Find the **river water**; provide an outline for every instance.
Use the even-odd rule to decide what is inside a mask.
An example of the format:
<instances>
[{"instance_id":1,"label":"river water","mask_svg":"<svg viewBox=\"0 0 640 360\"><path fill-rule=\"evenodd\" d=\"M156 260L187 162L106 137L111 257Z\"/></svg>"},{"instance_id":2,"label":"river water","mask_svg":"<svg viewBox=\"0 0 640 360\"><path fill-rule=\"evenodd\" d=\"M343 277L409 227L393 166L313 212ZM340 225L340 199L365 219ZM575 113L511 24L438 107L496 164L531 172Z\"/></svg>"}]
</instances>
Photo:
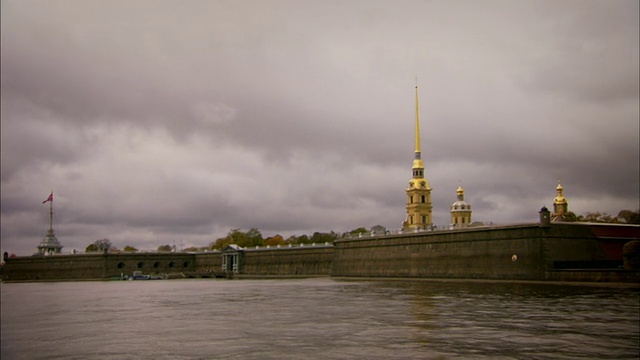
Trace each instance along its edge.
<instances>
[{"instance_id":1,"label":"river water","mask_svg":"<svg viewBox=\"0 0 640 360\"><path fill-rule=\"evenodd\" d=\"M207 279L148 281L13 283L1 285L1 356L3 360L18 359L638 359L640 342L640 291L635 289L501 283L408 281L359 281L316 278L283 280L215 280Z\"/></svg>"}]
</instances>

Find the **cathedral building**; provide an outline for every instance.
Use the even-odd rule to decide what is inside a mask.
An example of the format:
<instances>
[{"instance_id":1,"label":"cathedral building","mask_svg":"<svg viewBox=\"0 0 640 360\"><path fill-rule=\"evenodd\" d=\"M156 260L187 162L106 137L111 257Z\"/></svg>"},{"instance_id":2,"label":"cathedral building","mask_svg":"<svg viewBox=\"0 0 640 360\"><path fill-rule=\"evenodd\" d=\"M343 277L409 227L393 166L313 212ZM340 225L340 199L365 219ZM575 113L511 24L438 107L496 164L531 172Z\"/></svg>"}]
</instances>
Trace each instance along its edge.
<instances>
[{"instance_id":1,"label":"cathedral building","mask_svg":"<svg viewBox=\"0 0 640 360\"><path fill-rule=\"evenodd\" d=\"M553 207L553 212L551 215L551 220L555 222L556 221L564 221L568 214L568 203L566 198L564 197L563 192L564 189L559 180L556 188L557 194L554 200Z\"/></svg>"},{"instance_id":2,"label":"cathedral building","mask_svg":"<svg viewBox=\"0 0 640 360\"><path fill-rule=\"evenodd\" d=\"M418 87L416 84L415 93L415 104L416 108L415 123L415 149L412 170L412 177L406 190L407 198L407 215L403 225L403 230L411 230L431 228L433 223L432 218L431 189L429 183L425 177L425 172L423 160L421 158L420 129L418 97Z\"/></svg>"},{"instance_id":3,"label":"cathedral building","mask_svg":"<svg viewBox=\"0 0 640 360\"><path fill-rule=\"evenodd\" d=\"M457 190L457 201L452 204L450 209L451 217L451 223L454 228L465 228L471 225L471 213L472 215L471 205L464 201L464 190L460 185Z\"/></svg>"}]
</instances>

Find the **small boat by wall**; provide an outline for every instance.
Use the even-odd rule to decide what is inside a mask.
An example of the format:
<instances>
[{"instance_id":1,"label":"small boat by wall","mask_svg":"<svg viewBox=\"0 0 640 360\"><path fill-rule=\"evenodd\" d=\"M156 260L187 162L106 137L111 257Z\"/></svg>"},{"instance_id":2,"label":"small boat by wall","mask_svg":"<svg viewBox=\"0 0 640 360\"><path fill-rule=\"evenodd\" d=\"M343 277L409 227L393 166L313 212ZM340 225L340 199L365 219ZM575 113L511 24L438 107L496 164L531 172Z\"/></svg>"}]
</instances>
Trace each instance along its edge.
<instances>
[{"instance_id":1,"label":"small boat by wall","mask_svg":"<svg viewBox=\"0 0 640 360\"><path fill-rule=\"evenodd\" d=\"M130 276L128 275L121 276L123 280L160 280L164 279L163 277L151 275L146 275L139 271L134 271L133 275Z\"/></svg>"}]
</instances>

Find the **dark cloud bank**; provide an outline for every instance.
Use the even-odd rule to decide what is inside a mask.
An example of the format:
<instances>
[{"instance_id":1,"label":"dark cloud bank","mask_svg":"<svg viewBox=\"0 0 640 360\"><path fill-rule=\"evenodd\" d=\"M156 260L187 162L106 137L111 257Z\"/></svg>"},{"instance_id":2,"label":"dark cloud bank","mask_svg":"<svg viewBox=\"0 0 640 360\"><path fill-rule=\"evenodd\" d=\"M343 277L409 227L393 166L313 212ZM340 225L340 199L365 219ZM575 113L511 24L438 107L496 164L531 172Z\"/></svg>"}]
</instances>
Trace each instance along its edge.
<instances>
[{"instance_id":1,"label":"dark cloud bank","mask_svg":"<svg viewBox=\"0 0 640 360\"><path fill-rule=\"evenodd\" d=\"M379 224L394 230L405 216L404 189L412 171L415 75L419 78L423 150L427 176L433 188L434 220L439 226L448 224L448 211L460 181L474 209L474 220L504 224L535 221L539 207L551 205L557 180L562 180L573 212L636 210L639 206L638 3L633 1L522 1L518 2L418 1L282 1L90 2L2 1L1 106L1 189L2 251L31 254L47 229L47 206L40 204L52 189L55 193L56 231L66 250L81 249L97 239L109 238L118 248L130 244L146 250L172 242L202 247L233 228L258 228L266 235L342 231Z\"/></svg>"}]
</instances>

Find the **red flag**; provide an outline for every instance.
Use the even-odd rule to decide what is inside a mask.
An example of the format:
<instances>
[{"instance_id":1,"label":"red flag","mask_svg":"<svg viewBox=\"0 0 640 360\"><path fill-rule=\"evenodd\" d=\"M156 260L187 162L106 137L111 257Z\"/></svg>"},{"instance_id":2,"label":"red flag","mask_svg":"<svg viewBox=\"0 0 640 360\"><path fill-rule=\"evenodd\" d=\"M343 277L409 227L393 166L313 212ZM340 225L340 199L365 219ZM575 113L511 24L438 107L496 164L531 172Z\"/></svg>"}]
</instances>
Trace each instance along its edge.
<instances>
[{"instance_id":1,"label":"red flag","mask_svg":"<svg viewBox=\"0 0 640 360\"><path fill-rule=\"evenodd\" d=\"M44 201L43 200L43 204L50 201L53 201L53 193L51 193L48 198Z\"/></svg>"}]
</instances>

